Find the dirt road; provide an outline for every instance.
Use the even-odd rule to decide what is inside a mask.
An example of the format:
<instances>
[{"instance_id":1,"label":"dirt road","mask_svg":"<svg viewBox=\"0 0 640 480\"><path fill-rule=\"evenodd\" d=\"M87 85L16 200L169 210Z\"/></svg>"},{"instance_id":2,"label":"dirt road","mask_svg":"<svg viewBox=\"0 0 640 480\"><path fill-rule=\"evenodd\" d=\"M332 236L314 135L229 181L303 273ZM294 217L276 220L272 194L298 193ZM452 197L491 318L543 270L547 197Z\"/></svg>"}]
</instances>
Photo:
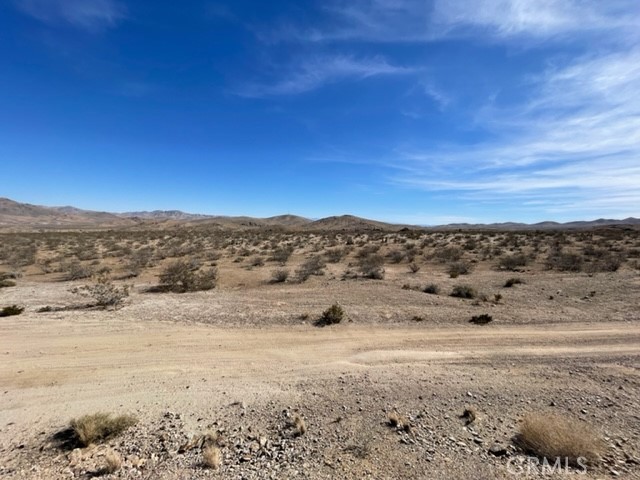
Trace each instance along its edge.
<instances>
[{"instance_id":1,"label":"dirt road","mask_svg":"<svg viewBox=\"0 0 640 480\"><path fill-rule=\"evenodd\" d=\"M300 379L334 376L338 372L412 364L442 365L505 359L531 360L567 357L588 357L637 355L640 350L640 325L633 323L588 323L539 326L499 326L443 328L357 326L348 324L327 328L304 326L294 328L274 327L263 329L223 329L212 326L146 322L130 323L77 322L52 325L55 320L37 322L17 317L3 320L0 330L0 384L4 387L0 421L4 422L59 415L62 410L65 416L91 408L158 406L165 409L164 403L208 401L224 392L241 397L263 394Z\"/></svg>"}]
</instances>

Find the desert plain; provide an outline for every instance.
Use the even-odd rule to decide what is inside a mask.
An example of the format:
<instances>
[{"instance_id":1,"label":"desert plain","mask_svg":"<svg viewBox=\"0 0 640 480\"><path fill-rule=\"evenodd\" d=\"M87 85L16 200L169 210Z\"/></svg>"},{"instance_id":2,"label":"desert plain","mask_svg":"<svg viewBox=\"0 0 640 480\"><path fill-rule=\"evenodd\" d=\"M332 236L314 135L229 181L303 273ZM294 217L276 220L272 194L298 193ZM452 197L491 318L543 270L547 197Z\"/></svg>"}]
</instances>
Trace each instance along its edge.
<instances>
[{"instance_id":1,"label":"desert plain","mask_svg":"<svg viewBox=\"0 0 640 480\"><path fill-rule=\"evenodd\" d=\"M11 479L132 478L149 479L361 479L640 478L640 236L637 226L554 230L386 229L377 225L315 229L254 225L231 227L176 223L168 226L19 231L0 232L0 309L15 305L22 313L0 317L0 477ZM556 422L593 444L575 446L592 453L587 464L548 465L544 456L522 443L523 425L536 419L552 431ZM71 422L98 412L133 419L122 432L81 444Z\"/></svg>"}]
</instances>

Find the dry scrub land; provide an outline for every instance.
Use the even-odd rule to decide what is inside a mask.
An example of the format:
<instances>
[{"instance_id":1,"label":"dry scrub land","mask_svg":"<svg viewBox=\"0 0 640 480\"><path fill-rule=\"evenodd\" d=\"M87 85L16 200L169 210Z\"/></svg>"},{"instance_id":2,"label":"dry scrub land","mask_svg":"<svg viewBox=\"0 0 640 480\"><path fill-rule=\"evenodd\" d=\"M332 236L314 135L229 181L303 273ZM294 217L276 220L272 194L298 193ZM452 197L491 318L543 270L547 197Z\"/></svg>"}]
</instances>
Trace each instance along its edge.
<instances>
[{"instance_id":1,"label":"dry scrub land","mask_svg":"<svg viewBox=\"0 0 640 480\"><path fill-rule=\"evenodd\" d=\"M2 233L0 241L0 309L15 305L24 312L0 318L0 477L15 479L101 478L191 479L195 478L424 479L567 478L583 471L575 458L588 457L586 478L640 478L640 237L637 230L620 228L557 232L407 231L300 232L264 228L232 230L200 227L151 230ZM569 469L544 470L541 458L571 457ZM102 412L112 417L82 417Z\"/></svg>"}]
</instances>

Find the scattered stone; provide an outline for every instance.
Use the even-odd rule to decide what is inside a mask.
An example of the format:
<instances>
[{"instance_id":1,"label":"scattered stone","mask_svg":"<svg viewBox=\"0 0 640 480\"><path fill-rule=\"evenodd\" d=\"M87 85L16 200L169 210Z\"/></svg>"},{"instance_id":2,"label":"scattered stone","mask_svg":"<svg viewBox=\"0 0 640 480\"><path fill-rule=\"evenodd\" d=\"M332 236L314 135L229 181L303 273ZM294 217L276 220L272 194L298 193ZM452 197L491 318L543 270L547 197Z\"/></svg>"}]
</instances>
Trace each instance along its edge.
<instances>
[{"instance_id":1,"label":"scattered stone","mask_svg":"<svg viewBox=\"0 0 640 480\"><path fill-rule=\"evenodd\" d=\"M499 457L506 456L508 452L506 448L498 443L495 443L489 448L488 453L494 456Z\"/></svg>"}]
</instances>

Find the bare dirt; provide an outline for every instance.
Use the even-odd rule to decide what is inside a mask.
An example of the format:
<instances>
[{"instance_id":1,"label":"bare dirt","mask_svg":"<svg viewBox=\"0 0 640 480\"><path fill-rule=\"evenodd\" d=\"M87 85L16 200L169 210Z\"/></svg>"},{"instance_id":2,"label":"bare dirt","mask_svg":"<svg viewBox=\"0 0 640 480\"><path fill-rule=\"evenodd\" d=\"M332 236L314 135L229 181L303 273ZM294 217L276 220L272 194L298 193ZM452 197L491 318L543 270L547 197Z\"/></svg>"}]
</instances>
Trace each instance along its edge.
<instances>
[{"instance_id":1,"label":"bare dirt","mask_svg":"<svg viewBox=\"0 0 640 480\"><path fill-rule=\"evenodd\" d=\"M285 286L264 286L253 291L231 289L189 294L148 294L141 285L125 307L116 311L75 311L36 313L38 306L75 300L67 292L69 284L25 284L2 291L3 302L32 305L23 315L1 319L0 326L2 405L0 409L0 471L5 478L78 478L98 472L104 453L99 446L82 453L61 453L48 440L72 418L97 411L135 414L141 422L124 436L109 443L126 461L113 478L375 478L472 478L512 478L507 469L517 452L511 450L511 437L517 433L519 419L528 411L554 410L594 424L608 440L610 460L588 474L594 479L619 473L625 478L638 477L639 386L640 326L635 308L618 309L598 304L598 295L589 304L578 294L602 279L585 276L581 279L556 277L570 296L545 317L546 308L512 304L509 318L498 304L490 312L499 319L486 326L469 325L467 316L480 308L462 300L397 289L387 297L390 283L362 282L335 282ZM211 430L223 430L231 441L223 449L223 465L215 472L201 468L197 451L177 452L188 439ZM342 294L349 296L345 306L351 321L325 328L314 327L310 322L321 306ZM287 417L298 411L306 420L308 432L298 439L288 436ZM413 433L398 432L387 425L387 414L395 410L411 419ZM560 290L546 278L544 288L533 279L511 292ZM471 404L482 416L470 429L458 417ZM496 443L509 450L503 458L487 452ZM159 431L169 436L161 446L156 445ZM423 314L425 321L409 321L413 312ZM311 312L311 318L301 321L298 312ZM628 286L637 278L617 278ZM608 311L609 317L588 312ZM385 308L396 313L385 318ZM261 436L269 441L260 447Z\"/></svg>"}]
</instances>

